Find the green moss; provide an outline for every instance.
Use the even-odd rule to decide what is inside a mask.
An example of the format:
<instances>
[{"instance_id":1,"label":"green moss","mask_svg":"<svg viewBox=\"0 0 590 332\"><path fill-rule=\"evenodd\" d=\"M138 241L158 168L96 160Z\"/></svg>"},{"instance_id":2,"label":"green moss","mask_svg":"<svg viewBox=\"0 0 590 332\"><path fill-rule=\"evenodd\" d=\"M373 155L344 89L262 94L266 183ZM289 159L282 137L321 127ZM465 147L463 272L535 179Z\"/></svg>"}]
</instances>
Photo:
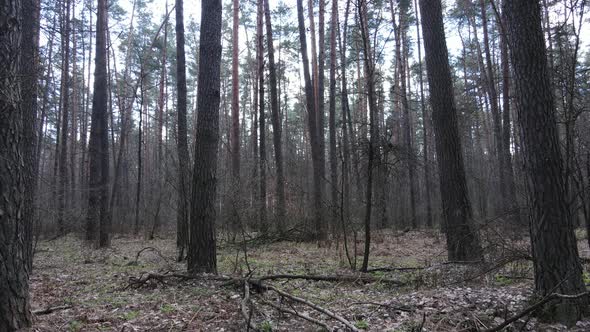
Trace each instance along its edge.
<instances>
[{"instance_id":1,"label":"green moss","mask_svg":"<svg viewBox=\"0 0 590 332\"><path fill-rule=\"evenodd\" d=\"M513 280L502 275L495 275L494 277L495 283L499 284L497 285L505 286L509 285L513 283Z\"/></svg>"},{"instance_id":2,"label":"green moss","mask_svg":"<svg viewBox=\"0 0 590 332\"><path fill-rule=\"evenodd\" d=\"M272 324L270 321L266 320L259 325L259 330L262 332L272 332L273 330Z\"/></svg>"},{"instance_id":3,"label":"green moss","mask_svg":"<svg viewBox=\"0 0 590 332\"><path fill-rule=\"evenodd\" d=\"M133 310L123 313L120 317L120 318L126 321L132 320L138 317L139 315L139 311L137 310Z\"/></svg>"},{"instance_id":4,"label":"green moss","mask_svg":"<svg viewBox=\"0 0 590 332\"><path fill-rule=\"evenodd\" d=\"M359 329L367 330L369 326L367 322L364 320L360 320L355 322L355 327Z\"/></svg>"},{"instance_id":5,"label":"green moss","mask_svg":"<svg viewBox=\"0 0 590 332\"><path fill-rule=\"evenodd\" d=\"M68 331L73 332L77 332L82 330L83 324L82 322L77 320L72 320L68 325Z\"/></svg>"},{"instance_id":6,"label":"green moss","mask_svg":"<svg viewBox=\"0 0 590 332\"><path fill-rule=\"evenodd\" d=\"M162 305L160 309L163 313L168 314L174 312L176 309L171 305L166 303Z\"/></svg>"}]
</instances>

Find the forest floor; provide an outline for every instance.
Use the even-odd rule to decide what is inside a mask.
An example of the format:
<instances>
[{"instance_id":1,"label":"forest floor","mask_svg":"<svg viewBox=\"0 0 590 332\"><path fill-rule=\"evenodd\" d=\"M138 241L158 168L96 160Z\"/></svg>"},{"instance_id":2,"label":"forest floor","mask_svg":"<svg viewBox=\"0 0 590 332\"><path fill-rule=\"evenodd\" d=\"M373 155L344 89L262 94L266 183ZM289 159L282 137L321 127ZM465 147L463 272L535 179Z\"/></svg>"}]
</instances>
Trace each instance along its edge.
<instances>
[{"instance_id":1,"label":"forest floor","mask_svg":"<svg viewBox=\"0 0 590 332\"><path fill-rule=\"evenodd\" d=\"M149 273L165 274L184 273L187 264L175 262L175 241L173 237L150 241L129 237L116 237L108 250L91 250L77 237L69 235L52 241L40 241L36 248L34 271L31 277L32 308L37 311L57 307L54 312L36 314L33 331L247 331L248 319L253 328L262 331L321 331L321 327L280 311L276 307L293 310L325 323L331 329L344 330L344 324L308 306L278 296L277 292L252 289L249 305L244 300L244 288L235 283L203 279L164 278L161 282L155 279L139 284L130 282ZM514 241L510 244L487 246L486 264L460 264L446 261L444 236L422 231L399 233L383 230L373 237L370 267L401 267L414 269L374 272L364 275L374 279L370 282L352 281L268 280L264 282L290 294L305 299L342 317L360 330L383 331L480 331L497 325L530 305L533 285L531 262L518 256L526 250L526 241ZM252 243L247 247L247 265L243 246L222 244L218 250L219 274L252 277L281 274L302 275L353 275L341 246L312 243L279 242L267 244ZM509 328L515 331L566 330L565 326L544 324L537 319L525 316ZM571 331L590 331L590 321L580 321ZM580 256L590 257L586 242L579 240ZM359 252L358 266L362 259Z\"/></svg>"}]
</instances>

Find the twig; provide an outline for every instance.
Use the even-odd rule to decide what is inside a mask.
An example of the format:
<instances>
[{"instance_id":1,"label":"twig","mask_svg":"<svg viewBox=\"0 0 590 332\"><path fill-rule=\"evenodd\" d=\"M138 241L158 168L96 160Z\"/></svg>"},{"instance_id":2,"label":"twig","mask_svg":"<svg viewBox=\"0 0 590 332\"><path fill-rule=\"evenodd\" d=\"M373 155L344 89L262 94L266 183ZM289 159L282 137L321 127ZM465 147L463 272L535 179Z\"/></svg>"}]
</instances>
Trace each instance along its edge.
<instances>
[{"instance_id":1,"label":"twig","mask_svg":"<svg viewBox=\"0 0 590 332\"><path fill-rule=\"evenodd\" d=\"M575 300L584 297L589 296L590 292L583 292L583 293L572 295L553 293L546 296L538 302L528 307L522 311L518 314L506 320L501 324L495 327L485 330L485 332L495 332L500 331L509 325L515 322L526 315L538 309L547 303L553 300Z\"/></svg>"},{"instance_id":2,"label":"twig","mask_svg":"<svg viewBox=\"0 0 590 332\"><path fill-rule=\"evenodd\" d=\"M56 311L65 310L72 308L74 306L68 305L60 305L62 306L48 307L44 309L34 310L31 312L35 315L43 315L50 314Z\"/></svg>"},{"instance_id":3,"label":"twig","mask_svg":"<svg viewBox=\"0 0 590 332\"><path fill-rule=\"evenodd\" d=\"M423 317L421 322L419 326L418 327L417 332L421 332L423 329L426 319L426 314L427 313L423 312Z\"/></svg>"}]
</instances>

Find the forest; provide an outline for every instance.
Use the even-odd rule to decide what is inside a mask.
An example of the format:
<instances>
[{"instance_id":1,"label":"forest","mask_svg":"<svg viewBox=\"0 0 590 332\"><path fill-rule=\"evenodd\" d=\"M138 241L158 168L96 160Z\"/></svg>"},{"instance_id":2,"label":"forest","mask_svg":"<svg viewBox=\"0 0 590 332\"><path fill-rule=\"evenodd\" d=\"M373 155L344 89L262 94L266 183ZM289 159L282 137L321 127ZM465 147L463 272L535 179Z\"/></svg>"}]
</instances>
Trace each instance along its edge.
<instances>
[{"instance_id":1,"label":"forest","mask_svg":"<svg viewBox=\"0 0 590 332\"><path fill-rule=\"evenodd\" d=\"M465 331L590 331L590 149L590 4L583 0L1 0L0 9L0 332L25 331Z\"/></svg>"}]
</instances>

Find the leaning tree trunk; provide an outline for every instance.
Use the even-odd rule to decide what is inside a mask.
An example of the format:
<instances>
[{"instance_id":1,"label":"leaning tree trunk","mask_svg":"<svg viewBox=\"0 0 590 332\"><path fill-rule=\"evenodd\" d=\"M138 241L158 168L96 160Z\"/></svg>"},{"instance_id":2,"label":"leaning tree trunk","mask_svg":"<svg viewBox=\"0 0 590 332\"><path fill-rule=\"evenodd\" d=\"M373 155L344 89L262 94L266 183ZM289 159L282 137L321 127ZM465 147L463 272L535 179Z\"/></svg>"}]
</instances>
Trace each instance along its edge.
<instances>
[{"instance_id":1,"label":"leaning tree trunk","mask_svg":"<svg viewBox=\"0 0 590 332\"><path fill-rule=\"evenodd\" d=\"M477 232L473 224L471 207L469 201L460 139L458 130L457 113L454 96L443 22L441 1L420 0L420 7L425 49L425 54L430 90L430 97L433 113L433 122L436 141L436 149L439 168L443 215L446 228L448 259L454 261L477 260L482 259L482 253Z\"/></svg>"},{"instance_id":2,"label":"leaning tree trunk","mask_svg":"<svg viewBox=\"0 0 590 332\"><path fill-rule=\"evenodd\" d=\"M541 26L540 7L538 1L522 0L504 1L503 8L505 12L511 59L513 66L517 111L520 129L525 167L530 189L531 209L530 232L535 274L535 289L542 297L553 292L568 294L585 293L586 289L582 277L582 273L573 226L573 218L569 209L563 169L563 159L561 155L555 116L555 105L547 63L545 43ZM585 309L569 303L556 307L555 317L565 323L573 323Z\"/></svg>"},{"instance_id":3,"label":"leaning tree trunk","mask_svg":"<svg viewBox=\"0 0 590 332\"><path fill-rule=\"evenodd\" d=\"M25 199L26 169L21 166L30 161L23 158L26 140L24 122L27 117L22 102L21 73L22 46L21 42L22 30L22 11L21 2L16 0L4 1L0 9L0 58L0 127L0 150L3 154L0 158L0 226L0 254L2 258L0 280L0 331L15 331L30 326L32 318L30 313L28 280L29 274L26 257L28 245L23 216Z\"/></svg>"},{"instance_id":4,"label":"leaning tree trunk","mask_svg":"<svg viewBox=\"0 0 590 332\"><path fill-rule=\"evenodd\" d=\"M190 273L198 273L202 272L217 273L215 225L216 211L215 205L216 195L216 176L219 135L220 76L221 50L221 13L222 9L221 0L203 0L201 7L201 22L199 56L199 67L197 97L197 104L198 114L196 130L195 158L193 174L192 203L191 202L188 260L187 268Z\"/></svg>"}]
</instances>

